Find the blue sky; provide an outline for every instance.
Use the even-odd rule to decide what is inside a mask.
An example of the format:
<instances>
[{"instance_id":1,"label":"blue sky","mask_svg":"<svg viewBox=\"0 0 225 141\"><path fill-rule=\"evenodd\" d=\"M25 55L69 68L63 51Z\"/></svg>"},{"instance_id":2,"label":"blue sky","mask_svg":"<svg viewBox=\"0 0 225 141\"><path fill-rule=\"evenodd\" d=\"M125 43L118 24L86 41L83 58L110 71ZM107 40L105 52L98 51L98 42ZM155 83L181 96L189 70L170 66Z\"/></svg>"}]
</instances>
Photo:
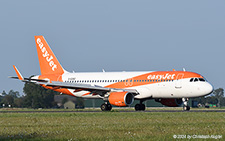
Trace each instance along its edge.
<instances>
[{"instance_id":1,"label":"blue sky","mask_svg":"<svg viewBox=\"0 0 225 141\"><path fill-rule=\"evenodd\" d=\"M163 70L181 70L184 68L189 71L193 71L201 74L217 88L225 86L225 78L224 74L225 66L224 62L225 44L225 0L219 0L215 1L209 0L191 0L187 1L173 0L165 0L153 1L149 0L139 1L126 0L122 1L104 1L95 0L75 1L73 0L61 1L50 0L46 1L42 0L36 1L23 0L19 1L0 1L0 36L1 56L0 54L1 67L0 84L1 82L0 93L4 90L7 92L12 89L21 93L23 92L23 83L19 81L10 79L7 76L16 76L12 65L16 65L24 76L28 77L32 75L40 74L39 66L34 39L34 35L43 35L46 39L64 68L69 71L83 72L100 71L104 69L107 71L140 71Z\"/></svg>"}]
</instances>

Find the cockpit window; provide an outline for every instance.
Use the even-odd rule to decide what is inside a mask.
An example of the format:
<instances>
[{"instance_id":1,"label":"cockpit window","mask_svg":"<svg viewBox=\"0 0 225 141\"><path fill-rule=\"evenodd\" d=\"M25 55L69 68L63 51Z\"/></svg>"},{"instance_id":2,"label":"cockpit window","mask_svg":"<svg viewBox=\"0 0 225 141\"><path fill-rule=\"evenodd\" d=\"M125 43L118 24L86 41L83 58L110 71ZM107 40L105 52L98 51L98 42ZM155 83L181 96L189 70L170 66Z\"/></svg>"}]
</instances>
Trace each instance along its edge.
<instances>
[{"instance_id":1,"label":"cockpit window","mask_svg":"<svg viewBox=\"0 0 225 141\"><path fill-rule=\"evenodd\" d=\"M194 82L197 82L198 80L198 78L196 78L195 77Z\"/></svg>"},{"instance_id":2,"label":"cockpit window","mask_svg":"<svg viewBox=\"0 0 225 141\"><path fill-rule=\"evenodd\" d=\"M201 78L199 78L199 81L204 82L205 82L205 79Z\"/></svg>"},{"instance_id":3,"label":"cockpit window","mask_svg":"<svg viewBox=\"0 0 225 141\"><path fill-rule=\"evenodd\" d=\"M193 82L194 78L192 78L191 77L190 82Z\"/></svg>"},{"instance_id":4,"label":"cockpit window","mask_svg":"<svg viewBox=\"0 0 225 141\"><path fill-rule=\"evenodd\" d=\"M190 82L198 82L198 81L202 82L206 82L207 81L203 78L192 78L191 77Z\"/></svg>"}]
</instances>

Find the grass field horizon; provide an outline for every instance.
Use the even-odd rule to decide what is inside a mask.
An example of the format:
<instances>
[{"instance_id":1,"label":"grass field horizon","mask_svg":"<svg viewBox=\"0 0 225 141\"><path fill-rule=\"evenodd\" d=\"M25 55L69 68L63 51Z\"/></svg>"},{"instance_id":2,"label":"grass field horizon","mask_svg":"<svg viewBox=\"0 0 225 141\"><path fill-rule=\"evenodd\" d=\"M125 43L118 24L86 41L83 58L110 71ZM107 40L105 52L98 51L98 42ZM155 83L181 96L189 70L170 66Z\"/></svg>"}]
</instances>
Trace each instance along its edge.
<instances>
[{"instance_id":1,"label":"grass field horizon","mask_svg":"<svg viewBox=\"0 0 225 141\"><path fill-rule=\"evenodd\" d=\"M47 109L41 108L37 109L27 108L0 108L0 112L15 111L101 111L100 107L95 108L89 107L90 108L78 109L61 109L63 108L57 109ZM181 107L146 107L146 111L165 110L172 110L183 111L183 108ZM206 110L210 111L215 110L225 110L225 107L216 107L206 108L203 107L199 108L191 108L191 110L189 111L196 110ZM135 111L134 107L113 107L112 112L117 111Z\"/></svg>"},{"instance_id":2,"label":"grass field horizon","mask_svg":"<svg viewBox=\"0 0 225 141\"><path fill-rule=\"evenodd\" d=\"M225 114L218 112L177 112L173 113L165 112L153 112L149 113L143 112L99 112L83 113L81 112L67 113L61 112L63 113L0 113L0 140L16 139L19 140L169 140L174 139L174 135L221 135L224 139L225 133Z\"/></svg>"}]
</instances>

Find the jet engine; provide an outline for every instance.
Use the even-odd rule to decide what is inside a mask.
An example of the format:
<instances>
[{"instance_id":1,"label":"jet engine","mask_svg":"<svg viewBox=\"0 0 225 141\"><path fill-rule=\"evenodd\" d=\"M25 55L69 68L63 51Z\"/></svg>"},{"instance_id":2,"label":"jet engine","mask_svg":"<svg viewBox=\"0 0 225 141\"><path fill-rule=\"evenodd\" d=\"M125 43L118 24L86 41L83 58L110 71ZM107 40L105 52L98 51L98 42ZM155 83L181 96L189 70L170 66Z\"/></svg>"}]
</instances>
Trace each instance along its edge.
<instances>
[{"instance_id":1,"label":"jet engine","mask_svg":"<svg viewBox=\"0 0 225 141\"><path fill-rule=\"evenodd\" d=\"M182 99L155 99L156 102L159 102L164 105L170 107L176 107L180 106L183 102Z\"/></svg>"},{"instance_id":2,"label":"jet engine","mask_svg":"<svg viewBox=\"0 0 225 141\"><path fill-rule=\"evenodd\" d=\"M134 95L131 93L124 91L126 92L111 92L108 98L109 103L115 106L119 106L121 107L128 106L132 104L134 100Z\"/></svg>"}]
</instances>

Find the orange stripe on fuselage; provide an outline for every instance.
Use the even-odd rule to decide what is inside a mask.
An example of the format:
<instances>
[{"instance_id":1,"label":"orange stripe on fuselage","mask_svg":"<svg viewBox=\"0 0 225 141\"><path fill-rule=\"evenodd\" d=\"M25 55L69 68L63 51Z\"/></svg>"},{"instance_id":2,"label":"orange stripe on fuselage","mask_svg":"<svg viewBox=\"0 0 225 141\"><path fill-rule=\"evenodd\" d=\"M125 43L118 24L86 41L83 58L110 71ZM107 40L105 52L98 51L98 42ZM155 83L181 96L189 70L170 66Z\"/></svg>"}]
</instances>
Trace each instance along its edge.
<instances>
[{"instance_id":1,"label":"orange stripe on fuselage","mask_svg":"<svg viewBox=\"0 0 225 141\"><path fill-rule=\"evenodd\" d=\"M114 83L110 85L109 85L105 87L114 88L122 88L120 89L126 88L140 86L144 85L157 83L161 82L177 80L177 79L181 79L180 75L181 77L182 75L182 79L191 78L204 78L201 75L193 72L175 71L155 71L157 72L152 72L141 75L124 80L126 81Z\"/></svg>"}]
</instances>

